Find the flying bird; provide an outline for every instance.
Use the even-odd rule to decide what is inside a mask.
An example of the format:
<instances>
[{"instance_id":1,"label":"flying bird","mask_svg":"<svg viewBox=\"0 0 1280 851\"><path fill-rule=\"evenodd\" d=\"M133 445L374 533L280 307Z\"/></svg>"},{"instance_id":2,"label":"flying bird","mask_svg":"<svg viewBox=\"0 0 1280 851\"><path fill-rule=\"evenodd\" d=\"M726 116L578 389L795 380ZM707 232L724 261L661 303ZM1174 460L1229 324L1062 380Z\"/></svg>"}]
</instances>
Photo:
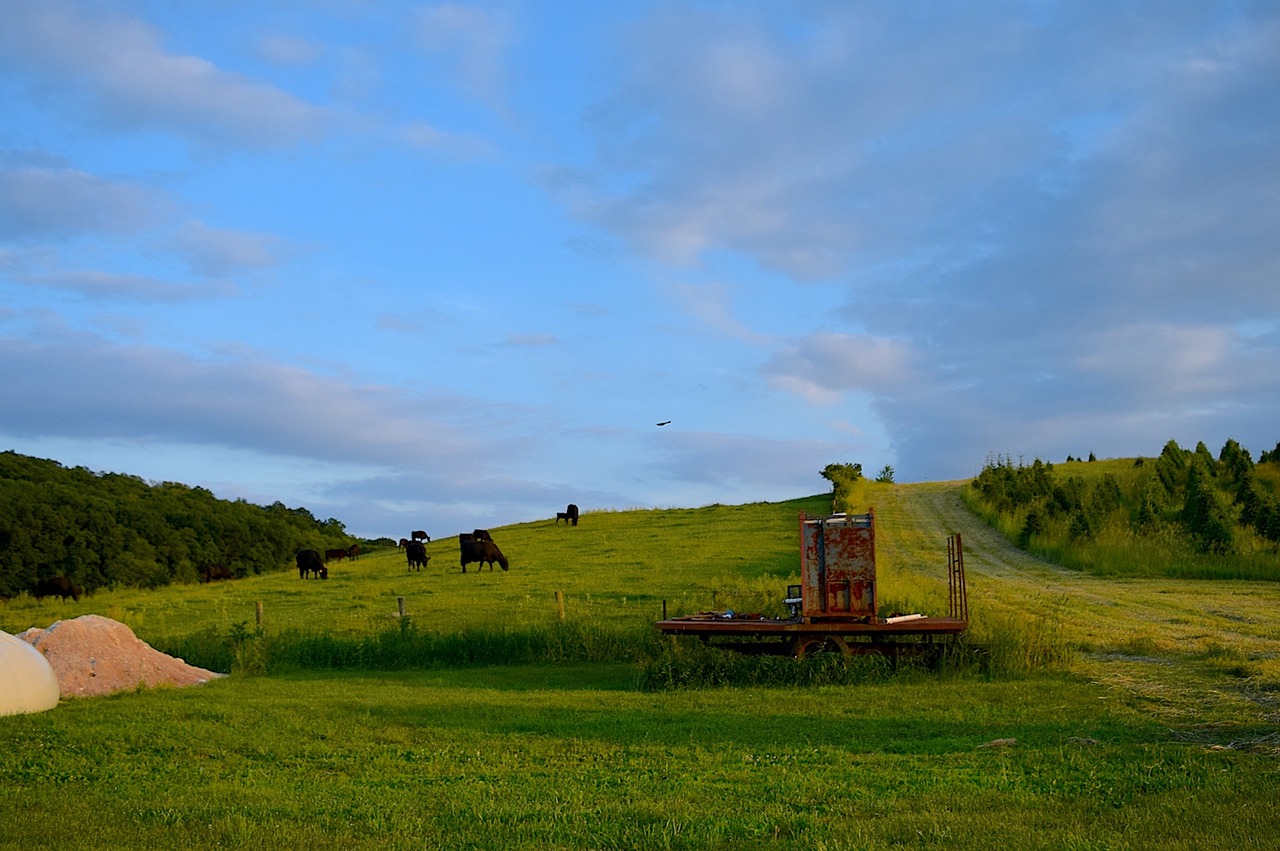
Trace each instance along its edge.
<instances>
[{"instance_id":1,"label":"flying bird","mask_svg":"<svg viewBox=\"0 0 1280 851\"><path fill-rule=\"evenodd\" d=\"M670 420L666 421L665 421L657 423L656 425L660 427L663 426L670 424Z\"/></svg>"}]
</instances>

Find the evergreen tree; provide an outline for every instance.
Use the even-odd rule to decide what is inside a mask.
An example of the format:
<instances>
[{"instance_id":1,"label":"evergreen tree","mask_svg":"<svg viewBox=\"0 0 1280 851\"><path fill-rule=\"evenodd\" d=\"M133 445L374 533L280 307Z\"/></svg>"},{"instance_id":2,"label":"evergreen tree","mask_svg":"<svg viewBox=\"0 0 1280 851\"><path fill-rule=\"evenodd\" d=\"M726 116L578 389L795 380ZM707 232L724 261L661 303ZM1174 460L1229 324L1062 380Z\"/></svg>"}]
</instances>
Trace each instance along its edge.
<instances>
[{"instance_id":1,"label":"evergreen tree","mask_svg":"<svg viewBox=\"0 0 1280 851\"><path fill-rule=\"evenodd\" d=\"M1213 479L1213 470L1198 452L1195 461L1191 464L1186 490L1186 500L1181 517L1182 523L1201 552L1223 554L1231 551L1234 543L1232 528L1227 512L1218 498Z\"/></svg>"}]
</instances>

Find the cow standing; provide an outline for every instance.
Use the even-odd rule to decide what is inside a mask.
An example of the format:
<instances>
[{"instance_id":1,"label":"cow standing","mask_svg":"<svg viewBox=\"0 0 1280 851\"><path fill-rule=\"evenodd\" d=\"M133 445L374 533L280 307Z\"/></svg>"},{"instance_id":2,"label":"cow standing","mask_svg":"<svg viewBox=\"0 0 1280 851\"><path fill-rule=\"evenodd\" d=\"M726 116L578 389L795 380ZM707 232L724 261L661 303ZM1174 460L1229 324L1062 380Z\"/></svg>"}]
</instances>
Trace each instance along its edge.
<instances>
[{"instance_id":1,"label":"cow standing","mask_svg":"<svg viewBox=\"0 0 1280 851\"><path fill-rule=\"evenodd\" d=\"M407 544L405 550L408 570L419 570L424 567L426 567L430 557L426 554L425 547L421 542L414 541Z\"/></svg>"},{"instance_id":2,"label":"cow standing","mask_svg":"<svg viewBox=\"0 0 1280 851\"><path fill-rule=\"evenodd\" d=\"M222 580L229 580L234 579L234 574L227 566L220 564L210 564L205 567L202 573L202 582L207 583Z\"/></svg>"},{"instance_id":3,"label":"cow standing","mask_svg":"<svg viewBox=\"0 0 1280 851\"><path fill-rule=\"evenodd\" d=\"M421 541L425 543L430 542L430 536L424 531L420 530L416 530L411 533L411 539L414 541Z\"/></svg>"},{"instance_id":4,"label":"cow standing","mask_svg":"<svg viewBox=\"0 0 1280 851\"><path fill-rule=\"evenodd\" d=\"M63 576L55 576L38 580L33 592L36 599L52 596L58 596L65 602L66 597L71 597L77 602L84 591L82 587L75 584L69 579Z\"/></svg>"},{"instance_id":5,"label":"cow standing","mask_svg":"<svg viewBox=\"0 0 1280 851\"><path fill-rule=\"evenodd\" d=\"M319 578L327 578L327 569L318 551L311 549L302 549L295 555L300 578L306 579L309 573L313 573Z\"/></svg>"},{"instance_id":6,"label":"cow standing","mask_svg":"<svg viewBox=\"0 0 1280 851\"><path fill-rule=\"evenodd\" d=\"M461 569L463 573L467 573L467 564L472 563L479 563L478 571L486 563L492 572L492 568L496 561L504 572L509 569L509 564L507 559L492 540L479 538L475 533L461 533L459 536ZM476 530L477 533L485 530Z\"/></svg>"}]
</instances>

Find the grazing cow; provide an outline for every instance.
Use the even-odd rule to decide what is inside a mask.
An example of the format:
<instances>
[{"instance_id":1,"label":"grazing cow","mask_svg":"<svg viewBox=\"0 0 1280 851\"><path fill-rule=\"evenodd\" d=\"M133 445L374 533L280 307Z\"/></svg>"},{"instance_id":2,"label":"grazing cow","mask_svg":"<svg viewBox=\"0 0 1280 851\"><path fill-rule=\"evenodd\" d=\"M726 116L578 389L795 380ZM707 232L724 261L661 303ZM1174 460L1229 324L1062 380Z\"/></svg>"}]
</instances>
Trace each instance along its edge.
<instances>
[{"instance_id":1,"label":"grazing cow","mask_svg":"<svg viewBox=\"0 0 1280 851\"><path fill-rule=\"evenodd\" d=\"M202 582L207 583L222 580L229 580L234 579L234 574L227 566L220 564L211 564L205 566L202 576Z\"/></svg>"},{"instance_id":2,"label":"grazing cow","mask_svg":"<svg viewBox=\"0 0 1280 851\"><path fill-rule=\"evenodd\" d=\"M567 507L566 513L573 526L577 526L579 518L579 509L577 505L570 503Z\"/></svg>"},{"instance_id":3,"label":"grazing cow","mask_svg":"<svg viewBox=\"0 0 1280 851\"><path fill-rule=\"evenodd\" d=\"M420 530L416 530L411 533L412 540L417 541L430 542L430 536L424 531Z\"/></svg>"},{"instance_id":4,"label":"grazing cow","mask_svg":"<svg viewBox=\"0 0 1280 851\"><path fill-rule=\"evenodd\" d=\"M82 587L75 584L67 578L62 576L42 578L37 581L34 591L34 596L38 599L51 596L59 596L64 602L67 597L71 597L77 602L84 591Z\"/></svg>"},{"instance_id":5,"label":"grazing cow","mask_svg":"<svg viewBox=\"0 0 1280 851\"><path fill-rule=\"evenodd\" d=\"M357 544L352 544L347 551L347 557L351 560L355 561L360 552L360 546Z\"/></svg>"},{"instance_id":6,"label":"grazing cow","mask_svg":"<svg viewBox=\"0 0 1280 851\"><path fill-rule=\"evenodd\" d=\"M471 533L475 540L489 541L492 542L492 537L488 530L482 529L476 529Z\"/></svg>"},{"instance_id":7,"label":"grazing cow","mask_svg":"<svg viewBox=\"0 0 1280 851\"><path fill-rule=\"evenodd\" d=\"M311 573L315 573L318 578L323 574L327 578L327 570L319 553L313 549L303 549L296 554L296 561L300 577L304 579Z\"/></svg>"},{"instance_id":8,"label":"grazing cow","mask_svg":"<svg viewBox=\"0 0 1280 851\"><path fill-rule=\"evenodd\" d=\"M473 534L461 533L459 537L460 549L460 561L463 574L467 572L467 565L474 562L479 564L478 571L486 563L492 572L492 568L496 561L504 572L509 569L509 562L491 539L482 539Z\"/></svg>"},{"instance_id":9,"label":"grazing cow","mask_svg":"<svg viewBox=\"0 0 1280 851\"><path fill-rule=\"evenodd\" d=\"M401 538L398 543L398 549L404 550L411 542L407 539Z\"/></svg>"},{"instance_id":10,"label":"grazing cow","mask_svg":"<svg viewBox=\"0 0 1280 851\"><path fill-rule=\"evenodd\" d=\"M405 548L408 570L419 570L427 565L430 558L425 551L425 546L420 542L415 541L408 544Z\"/></svg>"},{"instance_id":11,"label":"grazing cow","mask_svg":"<svg viewBox=\"0 0 1280 851\"><path fill-rule=\"evenodd\" d=\"M325 551L324 560L326 563L331 560L341 560L347 557L349 551L345 549L326 549Z\"/></svg>"}]
</instances>

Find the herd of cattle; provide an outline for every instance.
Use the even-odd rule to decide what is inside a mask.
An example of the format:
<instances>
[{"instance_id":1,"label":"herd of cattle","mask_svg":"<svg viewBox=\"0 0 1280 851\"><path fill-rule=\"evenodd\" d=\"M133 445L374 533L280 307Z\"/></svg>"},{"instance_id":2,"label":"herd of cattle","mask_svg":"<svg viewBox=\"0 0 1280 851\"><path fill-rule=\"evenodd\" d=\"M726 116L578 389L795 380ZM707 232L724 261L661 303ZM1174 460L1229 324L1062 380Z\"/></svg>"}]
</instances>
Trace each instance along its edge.
<instances>
[{"instance_id":1,"label":"herd of cattle","mask_svg":"<svg viewBox=\"0 0 1280 851\"><path fill-rule=\"evenodd\" d=\"M495 563L504 571L509 571L509 562L495 543L489 530L476 529L469 533L459 533L460 567L465 575L469 564L477 564L477 572L487 564L491 572ZM300 578L328 579L328 562L345 559L356 560L361 550L357 543L343 549L325 549L323 557L316 549L302 549L296 553L296 564ZM79 601L85 590L62 575L38 579L32 594L38 599L53 596ZM408 571L419 571L427 566L431 556L427 554L425 546L432 539L424 530L414 530L408 539L399 539L399 548L405 552ZM201 580L206 583L235 578L235 574L224 565L212 564L205 567L201 574ZM566 512L557 512L556 521L577 526L579 519L578 505L568 504Z\"/></svg>"}]
</instances>

